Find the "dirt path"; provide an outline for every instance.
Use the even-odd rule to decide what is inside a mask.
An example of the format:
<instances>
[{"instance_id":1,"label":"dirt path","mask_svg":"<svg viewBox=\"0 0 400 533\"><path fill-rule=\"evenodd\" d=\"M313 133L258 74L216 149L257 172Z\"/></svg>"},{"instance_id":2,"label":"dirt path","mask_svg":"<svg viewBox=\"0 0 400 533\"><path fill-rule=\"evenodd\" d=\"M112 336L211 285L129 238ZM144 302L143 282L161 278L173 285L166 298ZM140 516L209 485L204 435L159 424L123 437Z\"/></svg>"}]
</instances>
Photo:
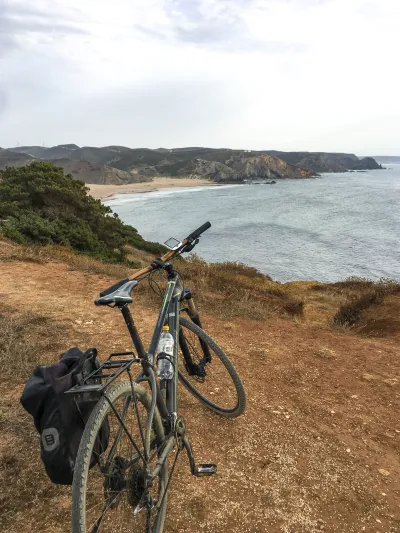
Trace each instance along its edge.
<instances>
[{"instance_id":1,"label":"dirt path","mask_svg":"<svg viewBox=\"0 0 400 533\"><path fill-rule=\"evenodd\" d=\"M195 479L190 476L185 458L180 459L170 496L166 531L170 533L197 532L221 533L372 532L394 533L400 531L400 497L399 346L392 338L376 340L332 332L308 325L281 319L260 322L245 320L226 322L205 315L204 326L227 351L243 379L248 396L248 407L245 415L237 420L225 420L207 411L183 390L181 395L182 413L185 417L198 462L218 462L219 473L215 478ZM129 348L129 340L117 312L95 307L92 302L97 293L113 280L70 270L62 263L31 264L8 262L0 264L1 278L0 303L18 312L30 311L66 324L65 348L78 344L88 346L95 345L103 355L117 348ZM20 487L20 498L11 507L4 508L2 531L69 532L69 488L53 487L48 481L38 460L39 446L31 422L17 403L24 382L1 382L3 432L0 441L5 468L14 472L13 478L17 488L23 469L31 469L35 479L32 488ZM134 307L140 328L148 337L155 310L140 294ZM12 425L10 417L19 421L25 429Z\"/></svg>"}]
</instances>

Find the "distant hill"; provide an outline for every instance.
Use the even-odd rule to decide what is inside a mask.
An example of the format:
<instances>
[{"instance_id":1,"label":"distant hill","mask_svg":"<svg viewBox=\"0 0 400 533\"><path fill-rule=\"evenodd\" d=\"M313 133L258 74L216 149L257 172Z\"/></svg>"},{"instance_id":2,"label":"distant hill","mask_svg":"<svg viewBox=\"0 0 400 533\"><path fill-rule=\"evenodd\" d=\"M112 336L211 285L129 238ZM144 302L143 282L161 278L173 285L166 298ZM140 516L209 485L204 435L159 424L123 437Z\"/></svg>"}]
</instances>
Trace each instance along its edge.
<instances>
[{"instance_id":1,"label":"distant hill","mask_svg":"<svg viewBox=\"0 0 400 533\"><path fill-rule=\"evenodd\" d=\"M66 157L59 158L51 157L44 159L34 156L33 153L37 153L44 148L38 147L23 147L27 149L35 148L27 153L18 153L10 150L0 149L0 170L9 167L20 167L35 161L50 161L55 165L63 168L64 172L70 174L75 178L90 184L125 184L143 181L149 181L150 178L145 177L101 164L82 160L73 160ZM63 151L50 149L50 155L58 155Z\"/></svg>"},{"instance_id":2,"label":"distant hill","mask_svg":"<svg viewBox=\"0 0 400 533\"><path fill-rule=\"evenodd\" d=\"M63 169L66 174L70 174L75 178L87 183L96 184L115 184L120 185L142 181L148 181L148 178L138 177L128 172L104 165L87 161L76 161L65 158L61 159L55 159L51 161L54 165L64 168Z\"/></svg>"},{"instance_id":3,"label":"distant hill","mask_svg":"<svg viewBox=\"0 0 400 533\"><path fill-rule=\"evenodd\" d=\"M263 152L279 158L293 165L312 170L319 173L328 172L344 172L348 170L361 170L378 169L382 167L371 157L359 159L355 154L339 153L309 152L284 152L271 150Z\"/></svg>"},{"instance_id":4,"label":"distant hill","mask_svg":"<svg viewBox=\"0 0 400 533\"><path fill-rule=\"evenodd\" d=\"M200 177L219 182L240 182L246 179L274 177L279 179L290 178L297 179L313 177L315 173L307 169L298 168L272 156L263 153L238 150L202 148L162 149L153 150L144 148L131 149L123 146L91 147L79 147L69 144L49 148L34 146L15 147L6 151L11 154L9 164L14 165L15 153L21 161L38 159L52 162L77 178L89 183L100 183L121 184L142 181L148 181L154 176L177 177ZM3 167L7 164L3 158Z\"/></svg>"},{"instance_id":5,"label":"distant hill","mask_svg":"<svg viewBox=\"0 0 400 533\"><path fill-rule=\"evenodd\" d=\"M321 172L341 172L353 169L367 169L380 168L379 164L372 158L359 159L355 154L304 152L285 152L270 150L261 151L222 149L215 149L204 147L188 147L169 149L130 148L116 145L101 147L80 147L75 144L64 144L52 147L22 146L8 149L0 161L0 165L21 165L20 161L39 160L50 161L63 167L65 171L88 183L104 183L117 184L147 181L156 176L175 177L198 177L220 182L240 182L247 179L267 178L290 179L310 178Z\"/></svg>"},{"instance_id":6,"label":"distant hill","mask_svg":"<svg viewBox=\"0 0 400 533\"><path fill-rule=\"evenodd\" d=\"M14 152L25 153L35 158L39 159L43 159L50 160L64 157L68 157L74 150L80 148L76 145L72 144L68 144L64 145L60 145L49 148L42 146L21 146L17 147L9 148L9 150Z\"/></svg>"},{"instance_id":7,"label":"distant hill","mask_svg":"<svg viewBox=\"0 0 400 533\"><path fill-rule=\"evenodd\" d=\"M16 153L10 150L0 148L0 170L5 168L7 166L16 166L18 167L27 164L35 159L35 158L25 153Z\"/></svg>"}]
</instances>

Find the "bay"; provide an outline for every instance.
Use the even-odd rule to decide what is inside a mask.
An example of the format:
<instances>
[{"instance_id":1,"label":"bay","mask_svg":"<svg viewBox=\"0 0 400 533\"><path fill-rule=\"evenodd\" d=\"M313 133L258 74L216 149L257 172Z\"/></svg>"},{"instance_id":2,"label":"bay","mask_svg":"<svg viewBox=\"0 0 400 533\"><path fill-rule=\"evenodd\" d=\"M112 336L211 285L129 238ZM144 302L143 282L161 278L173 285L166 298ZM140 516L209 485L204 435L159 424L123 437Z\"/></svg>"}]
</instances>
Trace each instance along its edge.
<instances>
[{"instance_id":1,"label":"bay","mask_svg":"<svg viewBox=\"0 0 400 533\"><path fill-rule=\"evenodd\" d=\"M181 189L166 189L146 194L118 194L104 201L126 222L134 226L144 238L162 243L172 236L181 239L209 219L213 227L205 233L196 249L196 254L210 262L238 261L252 266L279 281L302 280L335 281L351 276L358 276L373 279L385 278L400 279L400 253L399 244L400 222L400 165L391 164L386 170L323 175L319 178L306 180L277 180L276 185L234 185Z\"/></svg>"}]
</instances>

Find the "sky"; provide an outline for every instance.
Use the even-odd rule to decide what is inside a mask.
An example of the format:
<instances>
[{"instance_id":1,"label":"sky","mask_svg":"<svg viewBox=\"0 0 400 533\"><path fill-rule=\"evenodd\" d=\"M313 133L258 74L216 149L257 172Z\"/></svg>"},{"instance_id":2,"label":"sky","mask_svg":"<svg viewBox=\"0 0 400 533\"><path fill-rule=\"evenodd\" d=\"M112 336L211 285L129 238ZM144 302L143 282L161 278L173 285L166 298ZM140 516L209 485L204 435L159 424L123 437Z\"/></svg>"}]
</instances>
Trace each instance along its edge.
<instances>
[{"instance_id":1,"label":"sky","mask_svg":"<svg viewBox=\"0 0 400 533\"><path fill-rule=\"evenodd\" d=\"M397 0L46 0L0 0L0 147L75 143L81 146L123 145L131 147L159 147L202 146L231 148L354 152L360 155L400 155L400 99L399 94L400 4Z\"/></svg>"}]
</instances>

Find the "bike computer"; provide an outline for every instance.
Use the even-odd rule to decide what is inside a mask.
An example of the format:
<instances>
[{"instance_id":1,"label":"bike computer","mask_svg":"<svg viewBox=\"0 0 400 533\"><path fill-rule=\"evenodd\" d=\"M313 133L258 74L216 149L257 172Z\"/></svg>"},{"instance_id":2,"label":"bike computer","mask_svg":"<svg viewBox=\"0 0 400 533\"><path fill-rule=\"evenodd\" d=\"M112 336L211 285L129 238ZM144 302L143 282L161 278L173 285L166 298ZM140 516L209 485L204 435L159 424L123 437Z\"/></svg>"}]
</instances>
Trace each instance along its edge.
<instances>
[{"instance_id":1,"label":"bike computer","mask_svg":"<svg viewBox=\"0 0 400 533\"><path fill-rule=\"evenodd\" d=\"M181 242L178 240L174 238L169 238L168 240L164 242L164 245L173 250L177 248L181 245Z\"/></svg>"}]
</instances>

